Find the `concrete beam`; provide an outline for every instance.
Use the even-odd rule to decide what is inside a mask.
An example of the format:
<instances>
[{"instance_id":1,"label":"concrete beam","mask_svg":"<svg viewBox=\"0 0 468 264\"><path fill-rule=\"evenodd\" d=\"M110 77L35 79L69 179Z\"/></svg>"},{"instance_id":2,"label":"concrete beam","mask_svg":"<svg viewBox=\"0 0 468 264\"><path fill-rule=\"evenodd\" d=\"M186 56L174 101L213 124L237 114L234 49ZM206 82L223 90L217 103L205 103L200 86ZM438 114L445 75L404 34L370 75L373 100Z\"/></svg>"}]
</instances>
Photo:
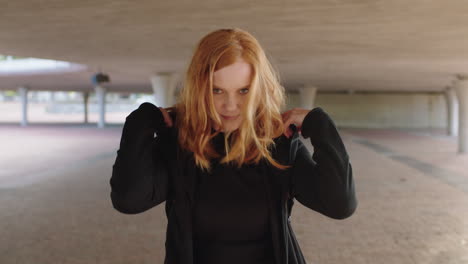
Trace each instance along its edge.
<instances>
[{"instance_id":1,"label":"concrete beam","mask_svg":"<svg viewBox=\"0 0 468 264\"><path fill-rule=\"evenodd\" d=\"M106 88L103 87L99 85L98 84L95 88L96 96L98 104L99 112L98 128L104 128L105 126L105 104Z\"/></svg>"},{"instance_id":2,"label":"concrete beam","mask_svg":"<svg viewBox=\"0 0 468 264\"><path fill-rule=\"evenodd\" d=\"M22 107L22 111L21 126L23 126L23 127L28 125L27 111L28 101L28 88L24 86L20 86L22 87L18 87L18 93L20 96L21 103Z\"/></svg>"},{"instance_id":3,"label":"concrete beam","mask_svg":"<svg viewBox=\"0 0 468 264\"><path fill-rule=\"evenodd\" d=\"M87 124L88 122L88 106L89 96L89 92L86 91L81 94L83 94L83 98L84 114L84 123Z\"/></svg>"},{"instance_id":4,"label":"concrete beam","mask_svg":"<svg viewBox=\"0 0 468 264\"><path fill-rule=\"evenodd\" d=\"M317 87L309 85L308 85L299 89L300 97L300 107L303 108L312 110L314 108L316 95L318 90Z\"/></svg>"},{"instance_id":5,"label":"concrete beam","mask_svg":"<svg viewBox=\"0 0 468 264\"><path fill-rule=\"evenodd\" d=\"M168 107L174 105L176 100L175 95L176 90L179 79L178 74L174 73L160 73L150 77L151 82L153 90L155 102L155 105L159 107Z\"/></svg>"},{"instance_id":6,"label":"concrete beam","mask_svg":"<svg viewBox=\"0 0 468 264\"><path fill-rule=\"evenodd\" d=\"M461 155L462 154L468 153L468 76L464 75L457 75L457 79L454 86L456 92L459 105L459 125L458 140L459 144L458 151Z\"/></svg>"},{"instance_id":7,"label":"concrete beam","mask_svg":"<svg viewBox=\"0 0 468 264\"><path fill-rule=\"evenodd\" d=\"M458 120L459 122L458 115L459 107L456 92L453 86L447 86L445 92L445 96L447 104L447 134L451 136L457 136L458 134L458 125L459 127Z\"/></svg>"}]
</instances>

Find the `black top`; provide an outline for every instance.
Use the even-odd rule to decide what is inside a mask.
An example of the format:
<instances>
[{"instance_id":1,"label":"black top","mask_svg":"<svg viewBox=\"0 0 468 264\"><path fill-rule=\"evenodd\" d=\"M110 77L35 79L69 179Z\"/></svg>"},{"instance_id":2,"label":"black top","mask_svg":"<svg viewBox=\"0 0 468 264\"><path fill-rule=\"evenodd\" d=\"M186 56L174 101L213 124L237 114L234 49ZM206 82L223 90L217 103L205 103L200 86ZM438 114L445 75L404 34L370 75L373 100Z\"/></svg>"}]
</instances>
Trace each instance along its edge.
<instances>
[{"instance_id":1,"label":"black top","mask_svg":"<svg viewBox=\"0 0 468 264\"><path fill-rule=\"evenodd\" d=\"M195 264L228 264L232 263L255 264L269 264L274 263L268 210L264 180L260 170L254 165L245 165L238 169L233 165L218 164L218 160L213 160L213 169L211 173L201 173L197 187L196 198L194 206L193 230L194 234L194 258ZM213 140L215 147L220 153L224 153L224 134L220 133Z\"/></svg>"}]
</instances>

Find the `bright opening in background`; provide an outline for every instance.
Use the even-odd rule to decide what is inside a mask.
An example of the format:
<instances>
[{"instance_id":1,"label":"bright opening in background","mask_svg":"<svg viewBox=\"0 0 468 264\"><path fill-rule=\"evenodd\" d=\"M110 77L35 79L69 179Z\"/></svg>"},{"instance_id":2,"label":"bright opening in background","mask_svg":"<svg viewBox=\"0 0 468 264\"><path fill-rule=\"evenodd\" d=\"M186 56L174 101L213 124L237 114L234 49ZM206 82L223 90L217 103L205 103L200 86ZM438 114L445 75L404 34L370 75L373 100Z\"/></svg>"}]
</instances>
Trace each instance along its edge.
<instances>
[{"instance_id":1,"label":"bright opening in background","mask_svg":"<svg viewBox=\"0 0 468 264\"><path fill-rule=\"evenodd\" d=\"M0 76L15 75L31 74L52 73L74 72L83 70L87 68L85 65L78 64L62 61L45 59L33 58L21 58L10 56L0 55Z\"/></svg>"}]
</instances>

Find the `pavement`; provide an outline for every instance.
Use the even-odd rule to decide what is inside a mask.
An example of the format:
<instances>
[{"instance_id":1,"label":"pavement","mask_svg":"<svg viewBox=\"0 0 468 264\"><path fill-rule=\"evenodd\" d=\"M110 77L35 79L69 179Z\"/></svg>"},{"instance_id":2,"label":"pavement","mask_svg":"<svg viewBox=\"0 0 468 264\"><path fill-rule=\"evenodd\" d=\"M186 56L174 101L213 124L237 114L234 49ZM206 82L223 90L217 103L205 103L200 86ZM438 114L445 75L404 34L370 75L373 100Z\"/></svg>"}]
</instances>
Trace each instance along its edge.
<instances>
[{"instance_id":1,"label":"pavement","mask_svg":"<svg viewBox=\"0 0 468 264\"><path fill-rule=\"evenodd\" d=\"M111 203L109 182L119 143L122 127L117 125L99 129L94 125L69 124L65 125L39 124L23 127L13 124L2 124L0 128L0 211L0 264L25 263L87 263L163 263L165 234L167 221L162 204L138 215L125 215L115 210ZM468 263L468 155L457 155L456 138L445 136L443 131L383 129L343 129L340 130L351 159L359 204L355 213L347 219L335 220L311 210L296 202L293 209L292 225L308 263L323 264L347 263L354 264L374 263L385 264L433 263L456 264ZM310 142L306 142L312 152Z\"/></svg>"}]
</instances>

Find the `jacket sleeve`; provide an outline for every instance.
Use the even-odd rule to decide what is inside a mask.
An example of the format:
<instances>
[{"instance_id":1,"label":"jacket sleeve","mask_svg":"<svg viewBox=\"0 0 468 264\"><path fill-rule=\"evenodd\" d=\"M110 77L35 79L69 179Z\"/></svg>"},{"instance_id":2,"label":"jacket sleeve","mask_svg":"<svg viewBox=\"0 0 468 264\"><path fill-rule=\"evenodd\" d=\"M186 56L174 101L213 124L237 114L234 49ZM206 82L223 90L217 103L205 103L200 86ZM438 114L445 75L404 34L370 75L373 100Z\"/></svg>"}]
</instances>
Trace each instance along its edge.
<instances>
[{"instance_id":1,"label":"jacket sleeve","mask_svg":"<svg viewBox=\"0 0 468 264\"><path fill-rule=\"evenodd\" d=\"M303 143L298 139L298 147L295 160L292 168L292 186L295 197L300 203L309 208L329 217L336 219L343 219L352 215L357 207L357 200L355 194L355 188L353 178L352 169L347 152L334 123L327 113L323 111L320 107L316 107L307 114L302 125L302 135L305 139L310 138L311 142L314 148L314 152L312 156Z\"/></svg>"},{"instance_id":2,"label":"jacket sleeve","mask_svg":"<svg viewBox=\"0 0 468 264\"><path fill-rule=\"evenodd\" d=\"M147 102L142 104L135 110L127 116L123 129L119 148L115 162L112 169L112 175L110 180L111 192L110 196L114 208L121 213L130 214L135 214L143 212L165 201L168 190L168 172L167 163L164 159L164 152L165 142L162 131L166 126L161 110L153 104Z\"/></svg>"}]
</instances>

